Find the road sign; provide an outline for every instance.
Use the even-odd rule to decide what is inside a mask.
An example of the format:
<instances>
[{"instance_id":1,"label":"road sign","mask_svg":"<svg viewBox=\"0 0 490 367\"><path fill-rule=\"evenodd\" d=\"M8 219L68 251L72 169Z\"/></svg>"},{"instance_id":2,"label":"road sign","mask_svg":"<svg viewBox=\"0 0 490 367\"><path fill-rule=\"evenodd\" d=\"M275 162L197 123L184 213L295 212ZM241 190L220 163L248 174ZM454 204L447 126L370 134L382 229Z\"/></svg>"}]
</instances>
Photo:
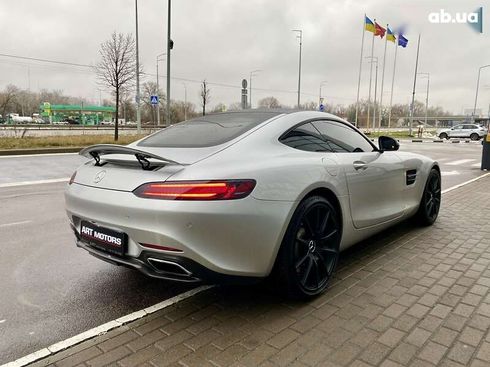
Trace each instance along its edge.
<instances>
[{"instance_id":1,"label":"road sign","mask_svg":"<svg viewBox=\"0 0 490 367\"><path fill-rule=\"evenodd\" d=\"M242 82L242 88L246 89L247 88L247 84L248 84L246 79L243 79Z\"/></svg>"},{"instance_id":2,"label":"road sign","mask_svg":"<svg viewBox=\"0 0 490 367\"><path fill-rule=\"evenodd\" d=\"M319 107L319 111L323 112L324 110L324 104L320 104Z\"/></svg>"},{"instance_id":3,"label":"road sign","mask_svg":"<svg viewBox=\"0 0 490 367\"><path fill-rule=\"evenodd\" d=\"M150 97L150 101L152 105L157 105L159 102L159 97L156 95L151 95Z\"/></svg>"}]
</instances>

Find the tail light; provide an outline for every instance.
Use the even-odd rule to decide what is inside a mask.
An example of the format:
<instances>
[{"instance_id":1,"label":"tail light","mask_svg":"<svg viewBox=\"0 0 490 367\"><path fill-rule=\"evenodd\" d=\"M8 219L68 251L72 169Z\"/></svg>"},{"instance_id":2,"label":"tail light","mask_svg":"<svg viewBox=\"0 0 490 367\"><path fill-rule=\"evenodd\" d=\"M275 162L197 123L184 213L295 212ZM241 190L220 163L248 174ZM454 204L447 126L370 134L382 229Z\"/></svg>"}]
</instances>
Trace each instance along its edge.
<instances>
[{"instance_id":1,"label":"tail light","mask_svg":"<svg viewBox=\"0 0 490 367\"><path fill-rule=\"evenodd\" d=\"M169 200L199 200L203 201L218 200L227 200L240 199L250 195L256 184L256 180L222 180L218 181L184 181L162 182L147 183L140 186L132 192L138 197Z\"/></svg>"},{"instance_id":2,"label":"tail light","mask_svg":"<svg viewBox=\"0 0 490 367\"><path fill-rule=\"evenodd\" d=\"M76 170L71 176L68 183L70 185L74 182L77 172Z\"/></svg>"}]
</instances>

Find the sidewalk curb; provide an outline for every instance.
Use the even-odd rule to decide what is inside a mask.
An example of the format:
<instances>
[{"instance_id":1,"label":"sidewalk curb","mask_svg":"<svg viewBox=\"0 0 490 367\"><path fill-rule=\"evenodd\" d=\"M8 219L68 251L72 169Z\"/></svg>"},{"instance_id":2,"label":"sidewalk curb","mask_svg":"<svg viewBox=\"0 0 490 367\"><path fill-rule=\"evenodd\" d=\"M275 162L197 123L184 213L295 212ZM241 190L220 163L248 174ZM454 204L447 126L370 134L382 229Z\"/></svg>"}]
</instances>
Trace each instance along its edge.
<instances>
[{"instance_id":1,"label":"sidewalk curb","mask_svg":"<svg viewBox=\"0 0 490 367\"><path fill-rule=\"evenodd\" d=\"M27 155L44 154L49 153L47 154L58 153L78 153L83 147L54 147L50 148L39 148L17 149L6 149L0 150L0 156L21 155Z\"/></svg>"},{"instance_id":2,"label":"sidewalk curb","mask_svg":"<svg viewBox=\"0 0 490 367\"><path fill-rule=\"evenodd\" d=\"M156 304L108 322L99 326L86 331L67 339L37 351L11 362L1 365L0 367L22 367L40 360L72 347L85 341L108 332L114 329L168 307L202 292L214 287L211 285L203 285Z\"/></svg>"}]
</instances>

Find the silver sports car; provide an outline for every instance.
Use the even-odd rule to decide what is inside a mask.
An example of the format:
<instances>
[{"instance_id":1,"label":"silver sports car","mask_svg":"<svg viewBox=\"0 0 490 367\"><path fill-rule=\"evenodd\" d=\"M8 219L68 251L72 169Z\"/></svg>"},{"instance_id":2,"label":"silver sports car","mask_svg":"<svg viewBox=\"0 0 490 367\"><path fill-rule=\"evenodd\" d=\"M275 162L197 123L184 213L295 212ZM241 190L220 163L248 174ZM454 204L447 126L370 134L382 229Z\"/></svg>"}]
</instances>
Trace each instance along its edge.
<instances>
[{"instance_id":1,"label":"silver sports car","mask_svg":"<svg viewBox=\"0 0 490 367\"><path fill-rule=\"evenodd\" d=\"M263 279L271 275L293 297L315 296L325 290L335 268L340 251L409 217L414 217L421 225L430 225L437 219L441 198L441 177L438 163L424 156L398 151L397 140L380 136L377 147L350 123L330 114L310 111L252 111L208 115L173 125L127 146L94 145L79 152L90 159L73 174L66 190L66 208L76 239L76 244L96 257L111 263L137 269L151 277L188 282L202 281L221 282Z\"/></svg>"}]
</instances>

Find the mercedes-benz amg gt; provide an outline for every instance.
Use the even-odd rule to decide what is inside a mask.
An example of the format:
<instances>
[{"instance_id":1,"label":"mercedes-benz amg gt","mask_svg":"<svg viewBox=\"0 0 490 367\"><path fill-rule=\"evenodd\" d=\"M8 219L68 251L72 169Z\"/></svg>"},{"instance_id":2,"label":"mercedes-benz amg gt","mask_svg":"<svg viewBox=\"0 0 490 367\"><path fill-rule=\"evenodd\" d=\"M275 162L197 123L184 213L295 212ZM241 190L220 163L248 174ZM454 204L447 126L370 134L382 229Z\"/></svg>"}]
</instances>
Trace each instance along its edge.
<instances>
[{"instance_id":1,"label":"mercedes-benz amg gt","mask_svg":"<svg viewBox=\"0 0 490 367\"><path fill-rule=\"evenodd\" d=\"M388 137L380 137L377 146L350 123L330 114L308 111L250 110L207 115L173 125L126 146L96 145L85 148L79 153L90 159L73 173L66 191L66 208L78 246L103 261L136 269L151 277L188 282L223 282L262 279L271 276L293 297L315 296L325 290L336 266L340 251L401 221L413 217L424 226L436 221L441 201L441 175L438 163L424 156L398 151L398 141Z\"/></svg>"}]
</instances>

